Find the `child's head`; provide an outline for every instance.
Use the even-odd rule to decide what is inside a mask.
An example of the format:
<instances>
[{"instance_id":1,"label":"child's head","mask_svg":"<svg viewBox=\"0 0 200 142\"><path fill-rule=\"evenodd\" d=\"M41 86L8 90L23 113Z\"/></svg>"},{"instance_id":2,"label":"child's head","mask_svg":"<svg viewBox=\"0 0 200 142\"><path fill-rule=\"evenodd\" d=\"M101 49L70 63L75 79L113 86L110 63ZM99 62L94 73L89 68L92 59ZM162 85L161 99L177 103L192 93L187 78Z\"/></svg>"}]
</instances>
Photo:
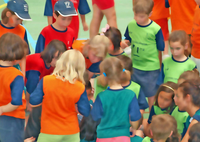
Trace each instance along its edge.
<instances>
[{"instance_id":1,"label":"child's head","mask_svg":"<svg viewBox=\"0 0 200 142\"><path fill-rule=\"evenodd\" d=\"M182 57L184 54L186 50L187 52L188 46L188 37L187 33L183 30L175 30L177 31L173 31L170 35L168 40L169 40L170 49L173 56L174 57Z\"/></svg>"},{"instance_id":2,"label":"child's head","mask_svg":"<svg viewBox=\"0 0 200 142\"><path fill-rule=\"evenodd\" d=\"M132 64L132 60L127 56L123 55L120 55L116 57L121 60L122 64L123 64L126 71L126 75L125 73L123 77L122 75L121 81L122 83L125 82L132 80L131 79L131 75L133 72Z\"/></svg>"},{"instance_id":3,"label":"child's head","mask_svg":"<svg viewBox=\"0 0 200 142\"><path fill-rule=\"evenodd\" d=\"M70 0L60 0L56 2L54 6L54 11L53 16L56 20L56 21L60 27L66 27L71 23L72 17L73 16L77 16L77 13L74 7L73 1L72 3Z\"/></svg>"},{"instance_id":4,"label":"child's head","mask_svg":"<svg viewBox=\"0 0 200 142\"><path fill-rule=\"evenodd\" d=\"M87 94L87 95L89 102L92 98L93 97L92 90L91 82L89 81L87 82L86 82L85 86Z\"/></svg>"},{"instance_id":5,"label":"child's head","mask_svg":"<svg viewBox=\"0 0 200 142\"><path fill-rule=\"evenodd\" d=\"M8 0L7 6L2 12L1 17L3 24L8 24L13 27L16 27L17 25L22 23L22 20L31 20L31 19L28 12L28 4L23 0L10 0L9 2Z\"/></svg>"},{"instance_id":6,"label":"child's head","mask_svg":"<svg viewBox=\"0 0 200 142\"><path fill-rule=\"evenodd\" d=\"M198 70L194 69L196 70L189 71L186 71L181 74L178 80L178 85L179 85L185 81L185 80L189 80L196 79L199 77L199 73Z\"/></svg>"},{"instance_id":7,"label":"child's head","mask_svg":"<svg viewBox=\"0 0 200 142\"><path fill-rule=\"evenodd\" d=\"M54 66L55 68L56 62L62 53L66 51L66 47L64 43L62 41L56 40L52 40L47 46L40 54L42 59L44 60L46 64L50 64L53 68Z\"/></svg>"},{"instance_id":8,"label":"child's head","mask_svg":"<svg viewBox=\"0 0 200 142\"><path fill-rule=\"evenodd\" d=\"M7 61L13 61L13 64L15 64L16 60L20 60L24 57L25 57L27 50L27 46L26 42L23 41L18 35L11 33L7 33L3 35L2 36L0 39L0 60Z\"/></svg>"},{"instance_id":9,"label":"child's head","mask_svg":"<svg viewBox=\"0 0 200 142\"><path fill-rule=\"evenodd\" d=\"M103 34L111 40L114 52L116 52L120 50L120 46L121 40L122 39L121 32L119 31L120 30L114 27L109 27L109 29L107 29L105 33Z\"/></svg>"},{"instance_id":10,"label":"child's head","mask_svg":"<svg viewBox=\"0 0 200 142\"><path fill-rule=\"evenodd\" d=\"M110 39L103 35L97 35L93 37L88 44L88 47L83 49L84 55L88 57L92 63L94 63L98 62L102 60L106 57L108 51L108 47L109 48L111 44Z\"/></svg>"},{"instance_id":11,"label":"child's head","mask_svg":"<svg viewBox=\"0 0 200 142\"><path fill-rule=\"evenodd\" d=\"M101 74L102 72L107 79L108 79L108 83L110 82L114 82L121 83L121 76L122 76L124 72L124 68L123 63L120 61L121 60L115 57L110 57L105 59L101 62L100 67Z\"/></svg>"},{"instance_id":12,"label":"child's head","mask_svg":"<svg viewBox=\"0 0 200 142\"><path fill-rule=\"evenodd\" d=\"M156 97L155 105L161 108L162 109L166 109L167 112L171 112L171 111L173 108L175 104L173 99L175 95L176 91L178 87L178 85L176 83L168 81L168 82L165 83L160 86L157 92Z\"/></svg>"},{"instance_id":13,"label":"child's head","mask_svg":"<svg viewBox=\"0 0 200 142\"><path fill-rule=\"evenodd\" d=\"M200 122L199 122L195 124L190 128L189 134L190 138L189 138L188 142L199 142L200 140Z\"/></svg>"},{"instance_id":14,"label":"child's head","mask_svg":"<svg viewBox=\"0 0 200 142\"><path fill-rule=\"evenodd\" d=\"M174 99L175 99L176 103L181 111L186 111L191 107L189 106L193 106L200 107L200 81L198 77L197 79L189 80L184 81L183 83L179 85L177 92L177 93Z\"/></svg>"},{"instance_id":15,"label":"child's head","mask_svg":"<svg viewBox=\"0 0 200 142\"><path fill-rule=\"evenodd\" d=\"M143 25L141 24L146 24L146 23L149 19L149 17L151 14L154 4L153 0L135 0L133 4L134 18L138 24Z\"/></svg>"},{"instance_id":16,"label":"child's head","mask_svg":"<svg viewBox=\"0 0 200 142\"><path fill-rule=\"evenodd\" d=\"M176 128L176 132L177 130L177 123L175 119L171 115L167 114L159 114L161 115L157 115L153 116L152 121L150 127L150 131L153 137L153 140L157 140L155 141L161 140L166 141L169 136L170 138L172 134L174 129Z\"/></svg>"},{"instance_id":17,"label":"child's head","mask_svg":"<svg viewBox=\"0 0 200 142\"><path fill-rule=\"evenodd\" d=\"M63 53L56 63L56 66L53 73L55 75L59 78L65 81L66 80L70 82L70 83L74 83L77 79L78 80L85 84L84 78L85 66L85 60L81 52L77 50L71 49L73 50L68 50Z\"/></svg>"}]
</instances>

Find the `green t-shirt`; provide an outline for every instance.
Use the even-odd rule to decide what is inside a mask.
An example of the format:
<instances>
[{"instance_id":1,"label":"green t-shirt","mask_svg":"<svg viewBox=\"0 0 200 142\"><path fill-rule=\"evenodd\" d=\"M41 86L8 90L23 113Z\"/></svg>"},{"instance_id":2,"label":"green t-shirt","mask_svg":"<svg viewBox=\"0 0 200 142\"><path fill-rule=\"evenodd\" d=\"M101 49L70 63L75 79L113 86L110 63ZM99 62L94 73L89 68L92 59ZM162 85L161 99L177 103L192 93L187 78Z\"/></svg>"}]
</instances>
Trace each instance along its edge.
<instances>
[{"instance_id":1,"label":"green t-shirt","mask_svg":"<svg viewBox=\"0 0 200 142\"><path fill-rule=\"evenodd\" d=\"M97 95L108 88L106 87L108 86L104 87L100 85L98 85L97 81L98 83L98 79L97 76L94 80L94 87L95 85L94 93L94 97L96 100Z\"/></svg>"},{"instance_id":2,"label":"green t-shirt","mask_svg":"<svg viewBox=\"0 0 200 142\"><path fill-rule=\"evenodd\" d=\"M154 142L153 139L149 138L151 137L146 136L143 140L142 142Z\"/></svg>"},{"instance_id":3,"label":"green t-shirt","mask_svg":"<svg viewBox=\"0 0 200 142\"><path fill-rule=\"evenodd\" d=\"M135 20L132 20L128 25L129 36L131 39L131 56L134 68L144 71L152 71L160 69L160 64L158 54L159 56L159 52L157 48L156 39L156 35L159 31L161 29L159 25L152 21L152 23L151 23L147 26L142 27L137 24Z\"/></svg>"},{"instance_id":4,"label":"green t-shirt","mask_svg":"<svg viewBox=\"0 0 200 142\"><path fill-rule=\"evenodd\" d=\"M140 85L132 81L131 80L131 84L127 87L125 88L131 90L136 94L137 99L138 99L140 91L140 87L141 89Z\"/></svg>"},{"instance_id":5,"label":"green t-shirt","mask_svg":"<svg viewBox=\"0 0 200 142\"><path fill-rule=\"evenodd\" d=\"M176 107L171 114L171 116L172 116L176 119L177 123L177 127L179 134L182 134L185 126L186 121L189 115L186 111L180 111L177 105Z\"/></svg>"},{"instance_id":6,"label":"green t-shirt","mask_svg":"<svg viewBox=\"0 0 200 142\"><path fill-rule=\"evenodd\" d=\"M195 69L196 67L196 65L194 61L193 61L189 58L188 58L184 61L176 61L173 57L170 57L166 58L163 62L162 73L163 71L164 77L164 83L167 83L165 82L170 81L176 83L178 82L178 79L182 73L186 71Z\"/></svg>"},{"instance_id":7,"label":"green t-shirt","mask_svg":"<svg viewBox=\"0 0 200 142\"><path fill-rule=\"evenodd\" d=\"M116 55L114 55L107 53L106 58L111 57L116 57L120 55L123 55L128 56L124 51L120 54Z\"/></svg>"}]
</instances>

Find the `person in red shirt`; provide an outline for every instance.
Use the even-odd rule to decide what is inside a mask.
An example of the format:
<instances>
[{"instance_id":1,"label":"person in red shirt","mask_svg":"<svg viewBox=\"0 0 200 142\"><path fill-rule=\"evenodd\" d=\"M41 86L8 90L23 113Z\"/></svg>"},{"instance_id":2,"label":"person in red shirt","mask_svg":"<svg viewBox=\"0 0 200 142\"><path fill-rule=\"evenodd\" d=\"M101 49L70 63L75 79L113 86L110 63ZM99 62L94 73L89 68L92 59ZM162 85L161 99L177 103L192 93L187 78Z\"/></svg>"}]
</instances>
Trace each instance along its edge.
<instances>
[{"instance_id":1,"label":"person in red shirt","mask_svg":"<svg viewBox=\"0 0 200 142\"><path fill-rule=\"evenodd\" d=\"M200 0L195 0L197 4L197 6L195 12L194 18L192 31L191 36L192 45L191 59L196 63L198 71L200 72Z\"/></svg>"},{"instance_id":2,"label":"person in red shirt","mask_svg":"<svg viewBox=\"0 0 200 142\"><path fill-rule=\"evenodd\" d=\"M27 47L26 43L17 35L12 33L5 33L0 39L0 85L1 94L0 97L0 141L3 142L22 142L24 138L23 136L24 132L25 117L25 113L26 103L24 91L23 92L24 86L24 81L22 72L15 68L13 65L18 64L23 57L25 56L26 52L25 46L26 47Z\"/></svg>"},{"instance_id":3,"label":"person in red shirt","mask_svg":"<svg viewBox=\"0 0 200 142\"><path fill-rule=\"evenodd\" d=\"M41 32L39 36L37 41L35 53L39 53L43 51L47 44L51 41L55 39L62 41L66 46L66 49L71 49L72 47L73 42L75 38L75 35L73 30L69 27L67 27L71 22L73 16L77 16L77 13L72 2L68 0L60 0L56 2L54 6L54 10L53 17L57 20L51 25L49 25L44 28Z\"/></svg>"},{"instance_id":4,"label":"person in red shirt","mask_svg":"<svg viewBox=\"0 0 200 142\"><path fill-rule=\"evenodd\" d=\"M76 108L76 103L79 113L85 116L88 116L90 112L90 105L88 100L83 77L85 70L85 65L84 67L85 61L83 56L80 51L74 50L69 50L63 53L58 61L57 60L56 66L52 75L48 75L41 79L37 87L30 97L30 102L33 106L38 106L42 104L41 127L41 132L38 138L37 142L61 141L74 142L80 142L79 133L80 132Z\"/></svg>"}]
</instances>

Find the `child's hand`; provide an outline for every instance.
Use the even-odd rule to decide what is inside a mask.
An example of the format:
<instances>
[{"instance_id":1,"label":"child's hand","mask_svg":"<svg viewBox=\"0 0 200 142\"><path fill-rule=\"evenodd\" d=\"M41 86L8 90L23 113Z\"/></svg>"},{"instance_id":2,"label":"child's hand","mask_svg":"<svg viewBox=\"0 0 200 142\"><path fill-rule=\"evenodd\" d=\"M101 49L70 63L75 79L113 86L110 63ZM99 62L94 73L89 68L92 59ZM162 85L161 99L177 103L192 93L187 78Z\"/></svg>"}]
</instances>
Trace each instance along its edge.
<instances>
[{"instance_id":1,"label":"child's hand","mask_svg":"<svg viewBox=\"0 0 200 142\"><path fill-rule=\"evenodd\" d=\"M89 29L87 23L86 22L82 23L84 32L85 31L89 31L87 30Z\"/></svg>"},{"instance_id":2,"label":"child's hand","mask_svg":"<svg viewBox=\"0 0 200 142\"><path fill-rule=\"evenodd\" d=\"M136 133L136 130L131 127L130 128L130 137L134 137Z\"/></svg>"},{"instance_id":3,"label":"child's hand","mask_svg":"<svg viewBox=\"0 0 200 142\"><path fill-rule=\"evenodd\" d=\"M28 138L23 141L25 142L34 142L35 140L35 138L33 137L29 138Z\"/></svg>"},{"instance_id":4,"label":"child's hand","mask_svg":"<svg viewBox=\"0 0 200 142\"><path fill-rule=\"evenodd\" d=\"M31 112L32 110L31 104L28 102L27 101L26 106L27 111Z\"/></svg>"}]
</instances>

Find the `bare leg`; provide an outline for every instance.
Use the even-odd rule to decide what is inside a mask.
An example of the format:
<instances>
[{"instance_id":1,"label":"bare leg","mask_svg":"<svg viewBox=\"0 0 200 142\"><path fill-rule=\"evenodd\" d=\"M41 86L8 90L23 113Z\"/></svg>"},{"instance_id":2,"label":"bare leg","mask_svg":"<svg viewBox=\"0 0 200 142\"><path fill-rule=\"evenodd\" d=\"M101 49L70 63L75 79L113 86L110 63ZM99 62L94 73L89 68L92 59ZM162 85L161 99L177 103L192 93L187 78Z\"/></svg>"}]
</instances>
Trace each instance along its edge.
<instances>
[{"instance_id":1,"label":"bare leg","mask_svg":"<svg viewBox=\"0 0 200 142\"><path fill-rule=\"evenodd\" d=\"M107 22L109 26L116 27L117 29L117 21L115 7L113 7L103 10L102 11L105 16L106 16Z\"/></svg>"},{"instance_id":2,"label":"bare leg","mask_svg":"<svg viewBox=\"0 0 200 142\"><path fill-rule=\"evenodd\" d=\"M93 15L90 25L90 38L91 38L98 34L100 26L100 24L103 18L103 14L96 4L94 4L93 7Z\"/></svg>"}]
</instances>

